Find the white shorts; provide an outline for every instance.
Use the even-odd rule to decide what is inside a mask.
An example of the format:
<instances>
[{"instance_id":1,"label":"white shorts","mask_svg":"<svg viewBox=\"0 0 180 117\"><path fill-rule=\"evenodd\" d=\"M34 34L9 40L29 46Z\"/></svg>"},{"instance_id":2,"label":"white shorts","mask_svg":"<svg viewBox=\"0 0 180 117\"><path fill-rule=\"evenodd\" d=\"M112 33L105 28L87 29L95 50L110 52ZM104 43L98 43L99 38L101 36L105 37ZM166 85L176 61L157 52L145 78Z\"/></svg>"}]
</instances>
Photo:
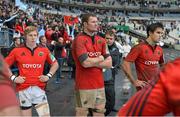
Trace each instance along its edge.
<instances>
[{"instance_id":1,"label":"white shorts","mask_svg":"<svg viewBox=\"0 0 180 117\"><path fill-rule=\"evenodd\" d=\"M44 103L48 103L47 98L47 97L44 90L43 90L37 86L31 86L26 89L18 92L18 97L20 102L20 106L23 107L31 107L33 105Z\"/></svg>"}]
</instances>

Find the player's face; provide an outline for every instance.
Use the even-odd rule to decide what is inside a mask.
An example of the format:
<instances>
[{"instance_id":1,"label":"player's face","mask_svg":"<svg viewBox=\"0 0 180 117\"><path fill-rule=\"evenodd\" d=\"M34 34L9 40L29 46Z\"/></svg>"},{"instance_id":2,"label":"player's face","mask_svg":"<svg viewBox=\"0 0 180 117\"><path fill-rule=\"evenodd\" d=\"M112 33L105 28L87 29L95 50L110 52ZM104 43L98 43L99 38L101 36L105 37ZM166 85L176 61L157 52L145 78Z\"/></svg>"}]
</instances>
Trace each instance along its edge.
<instances>
[{"instance_id":1,"label":"player's face","mask_svg":"<svg viewBox=\"0 0 180 117\"><path fill-rule=\"evenodd\" d=\"M163 29L161 28L157 28L154 32L150 32L150 36L153 42L158 43L162 37L163 35Z\"/></svg>"},{"instance_id":2,"label":"player's face","mask_svg":"<svg viewBox=\"0 0 180 117\"><path fill-rule=\"evenodd\" d=\"M37 31L33 31L29 33L26 35L26 43L31 44L36 44L36 41L38 37L38 35Z\"/></svg>"},{"instance_id":3,"label":"player's face","mask_svg":"<svg viewBox=\"0 0 180 117\"><path fill-rule=\"evenodd\" d=\"M89 19L85 26L86 26L87 30L90 32L97 32L98 30L98 21L97 17L89 17Z\"/></svg>"},{"instance_id":4,"label":"player's face","mask_svg":"<svg viewBox=\"0 0 180 117\"><path fill-rule=\"evenodd\" d=\"M107 44L111 46L114 42L115 41L114 36L110 36L108 33L106 36L105 34L105 38L107 42Z\"/></svg>"}]
</instances>

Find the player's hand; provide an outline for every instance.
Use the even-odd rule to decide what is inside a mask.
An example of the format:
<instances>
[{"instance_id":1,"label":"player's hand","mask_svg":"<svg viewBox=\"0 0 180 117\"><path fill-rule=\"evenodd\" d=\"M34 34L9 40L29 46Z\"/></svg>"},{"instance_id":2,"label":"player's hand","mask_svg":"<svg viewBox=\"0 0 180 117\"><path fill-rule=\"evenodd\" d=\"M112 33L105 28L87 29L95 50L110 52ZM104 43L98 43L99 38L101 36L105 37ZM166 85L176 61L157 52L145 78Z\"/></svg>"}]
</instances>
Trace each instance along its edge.
<instances>
[{"instance_id":1,"label":"player's hand","mask_svg":"<svg viewBox=\"0 0 180 117\"><path fill-rule=\"evenodd\" d=\"M26 78L21 76L17 76L14 81L15 83L19 83L20 84L24 83Z\"/></svg>"},{"instance_id":2,"label":"player's hand","mask_svg":"<svg viewBox=\"0 0 180 117\"><path fill-rule=\"evenodd\" d=\"M41 75L40 77L39 75L39 80L42 82L47 82L49 79L50 78L46 75Z\"/></svg>"},{"instance_id":3,"label":"player's hand","mask_svg":"<svg viewBox=\"0 0 180 117\"><path fill-rule=\"evenodd\" d=\"M104 61L104 58L101 54L99 57L100 61Z\"/></svg>"},{"instance_id":4,"label":"player's hand","mask_svg":"<svg viewBox=\"0 0 180 117\"><path fill-rule=\"evenodd\" d=\"M134 84L134 85L138 90L140 88L141 89L145 87L147 84L148 86L148 82L139 80L136 80Z\"/></svg>"}]
</instances>

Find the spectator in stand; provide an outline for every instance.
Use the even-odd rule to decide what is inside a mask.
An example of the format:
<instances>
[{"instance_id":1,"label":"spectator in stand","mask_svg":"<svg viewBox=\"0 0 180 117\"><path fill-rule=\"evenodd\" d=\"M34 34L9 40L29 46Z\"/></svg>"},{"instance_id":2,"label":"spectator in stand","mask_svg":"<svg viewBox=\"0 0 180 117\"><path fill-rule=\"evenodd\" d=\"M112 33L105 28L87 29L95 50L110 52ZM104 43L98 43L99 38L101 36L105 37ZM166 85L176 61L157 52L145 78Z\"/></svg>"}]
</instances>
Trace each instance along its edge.
<instances>
[{"instance_id":1,"label":"spectator in stand","mask_svg":"<svg viewBox=\"0 0 180 117\"><path fill-rule=\"evenodd\" d=\"M56 84L60 83L60 79L63 78L62 73L62 68L64 61L64 60L66 57L66 53L65 48L66 44L64 44L64 40L63 37L59 37L57 41L56 43L55 41L54 50L54 54L56 59L57 59L59 66L59 67L56 73L56 79L55 83L58 83Z\"/></svg>"},{"instance_id":2,"label":"spectator in stand","mask_svg":"<svg viewBox=\"0 0 180 117\"><path fill-rule=\"evenodd\" d=\"M51 53L53 52L54 48L54 46L48 43L47 44L47 40L45 36L43 35L39 37L39 41L41 46L46 47L48 48Z\"/></svg>"},{"instance_id":3,"label":"spectator in stand","mask_svg":"<svg viewBox=\"0 0 180 117\"><path fill-rule=\"evenodd\" d=\"M39 45L41 45L43 47L47 47L51 53L53 53L54 47L53 45L47 43L47 40L45 36L40 36L39 39L39 43L40 41ZM46 62L45 63L43 73L44 74L48 74L48 73L50 69L50 65Z\"/></svg>"},{"instance_id":4,"label":"spectator in stand","mask_svg":"<svg viewBox=\"0 0 180 117\"><path fill-rule=\"evenodd\" d=\"M51 35L52 35L54 31L53 31L51 26L47 26L46 28L45 35L46 39L47 37L47 43L49 43L50 44L53 39L52 39Z\"/></svg>"},{"instance_id":5,"label":"spectator in stand","mask_svg":"<svg viewBox=\"0 0 180 117\"><path fill-rule=\"evenodd\" d=\"M24 29L26 28L26 24L24 20L23 22L22 19L18 19L15 26L15 31L21 32L20 33L22 37L24 34Z\"/></svg>"},{"instance_id":6,"label":"spectator in stand","mask_svg":"<svg viewBox=\"0 0 180 117\"><path fill-rule=\"evenodd\" d=\"M122 48L123 46L123 50L124 54L123 52L122 56L124 60L130 51L131 49L131 46L125 41L123 41L123 45Z\"/></svg>"}]
</instances>

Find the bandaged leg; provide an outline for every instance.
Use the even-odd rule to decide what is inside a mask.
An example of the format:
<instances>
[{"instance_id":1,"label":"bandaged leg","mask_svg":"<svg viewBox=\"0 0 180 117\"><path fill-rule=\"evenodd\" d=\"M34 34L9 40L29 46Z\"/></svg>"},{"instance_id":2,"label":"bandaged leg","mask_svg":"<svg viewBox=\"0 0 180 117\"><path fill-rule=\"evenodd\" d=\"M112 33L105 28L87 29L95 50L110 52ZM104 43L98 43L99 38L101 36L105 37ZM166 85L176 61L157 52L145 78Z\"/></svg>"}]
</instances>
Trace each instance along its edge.
<instances>
[{"instance_id":1,"label":"bandaged leg","mask_svg":"<svg viewBox=\"0 0 180 117\"><path fill-rule=\"evenodd\" d=\"M49 104L47 103L42 103L35 106L37 112L39 116L50 116Z\"/></svg>"},{"instance_id":2,"label":"bandaged leg","mask_svg":"<svg viewBox=\"0 0 180 117\"><path fill-rule=\"evenodd\" d=\"M96 100L95 108L93 110L93 116L104 116L105 110L106 112L105 106L106 100L105 96L105 92L104 89L99 89L97 93Z\"/></svg>"},{"instance_id":3,"label":"bandaged leg","mask_svg":"<svg viewBox=\"0 0 180 117\"><path fill-rule=\"evenodd\" d=\"M88 108L76 107L76 115L77 117L82 116L87 116L88 114Z\"/></svg>"}]
</instances>

